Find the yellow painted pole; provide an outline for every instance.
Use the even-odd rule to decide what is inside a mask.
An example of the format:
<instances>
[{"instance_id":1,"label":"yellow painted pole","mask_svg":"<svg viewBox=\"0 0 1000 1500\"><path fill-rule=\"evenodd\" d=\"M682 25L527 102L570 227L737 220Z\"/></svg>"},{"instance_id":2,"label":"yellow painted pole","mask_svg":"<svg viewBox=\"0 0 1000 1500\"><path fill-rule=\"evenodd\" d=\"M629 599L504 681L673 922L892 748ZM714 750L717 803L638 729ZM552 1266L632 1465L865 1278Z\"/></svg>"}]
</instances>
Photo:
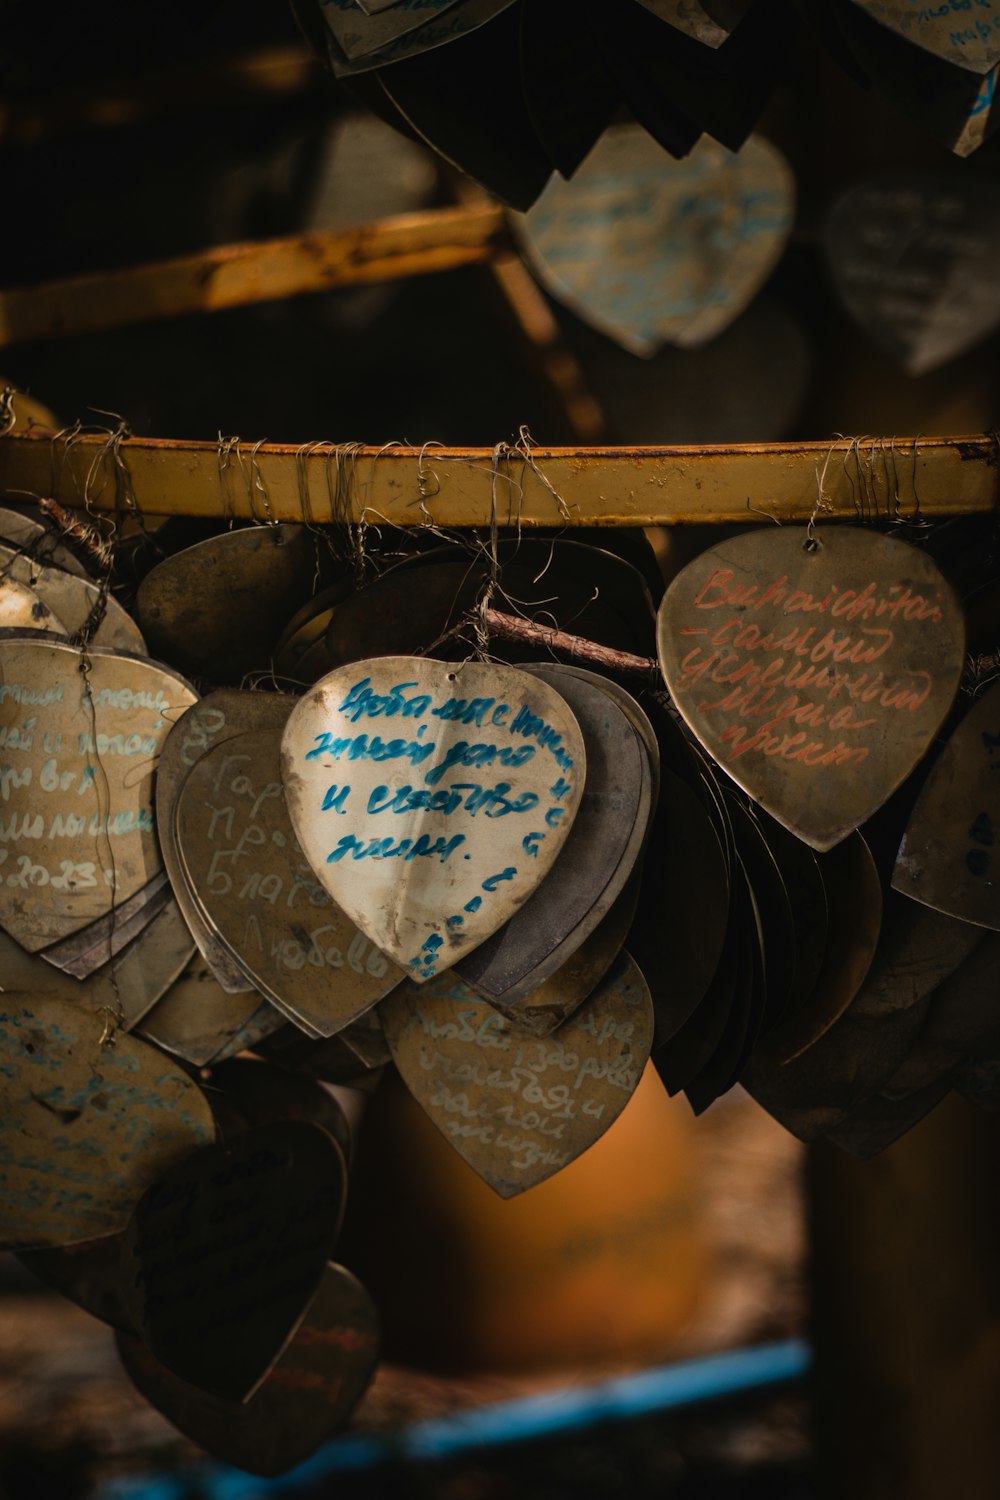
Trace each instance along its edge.
<instances>
[{"instance_id":1,"label":"yellow painted pole","mask_svg":"<svg viewBox=\"0 0 1000 1500\"><path fill-rule=\"evenodd\" d=\"M986 436L655 448L539 448L526 441L501 449L347 445L292 445L182 441L126 437L114 449L107 433L57 435L36 428L0 437L0 490L53 498L70 507L87 501L96 510L114 509L126 478L140 510L150 515L329 521L360 520L410 526L427 519L452 528L486 525L495 499L499 524L536 527L597 525L635 527L691 523L757 523L807 520L815 511L822 479L822 516L874 518L987 514L997 505L997 443Z\"/></svg>"},{"instance_id":2,"label":"yellow painted pole","mask_svg":"<svg viewBox=\"0 0 1000 1500\"><path fill-rule=\"evenodd\" d=\"M486 262L508 245L504 209L493 203L475 208L447 208L397 216L347 230L304 233L269 240L227 245L171 259L23 287L0 289L0 346L70 336L154 320L210 312L349 286L406 278Z\"/></svg>"}]
</instances>

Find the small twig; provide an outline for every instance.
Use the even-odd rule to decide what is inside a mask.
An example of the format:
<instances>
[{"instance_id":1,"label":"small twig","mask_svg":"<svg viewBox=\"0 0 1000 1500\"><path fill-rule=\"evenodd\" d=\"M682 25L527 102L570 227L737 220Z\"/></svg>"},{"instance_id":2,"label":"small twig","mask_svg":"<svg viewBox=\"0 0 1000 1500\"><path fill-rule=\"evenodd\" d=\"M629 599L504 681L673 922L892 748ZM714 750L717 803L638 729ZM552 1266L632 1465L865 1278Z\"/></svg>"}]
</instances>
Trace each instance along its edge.
<instances>
[{"instance_id":1,"label":"small twig","mask_svg":"<svg viewBox=\"0 0 1000 1500\"><path fill-rule=\"evenodd\" d=\"M599 669L633 675L658 676L658 667L655 660L601 645L588 639L556 629L538 625L530 621L488 608L483 613L483 621L492 635L512 642L552 650Z\"/></svg>"}]
</instances>

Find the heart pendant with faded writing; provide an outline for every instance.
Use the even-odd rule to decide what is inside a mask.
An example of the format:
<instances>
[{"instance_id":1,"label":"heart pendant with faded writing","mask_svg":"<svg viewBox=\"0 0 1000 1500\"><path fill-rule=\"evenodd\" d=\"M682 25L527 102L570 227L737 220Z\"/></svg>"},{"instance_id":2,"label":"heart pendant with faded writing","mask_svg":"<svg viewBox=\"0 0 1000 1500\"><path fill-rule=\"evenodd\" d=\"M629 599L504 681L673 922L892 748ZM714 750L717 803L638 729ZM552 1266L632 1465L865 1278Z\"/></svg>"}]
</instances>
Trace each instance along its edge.
<instances>
[{"instance_id":1,"label":"heart pendant with faded writing","mask_svg":"<svg viewBox=\"0 0 1000 1500\"><path fill-rule=\"evenodd\" d=\"M729 776L779 821L818 850L831 848L879 808L921 759L954 699L963 666L964 626L960 605L948 583L927 554L891 537L856 527L825 527L811 545L803 528L784 527L739 535L712 547L681 571L664 596L658 620L659 659L673 701L695 735Z\"/></svg>"},{"instance_id":2,"label":"heart pendant with faded writing","mask_svg":"<svg viewBox=\"0 0 1000 1500\"><path fill-rule=\"evenodd\" d=\"M252 1395L295 1332L319 1284L339 1230L347 1179L341 1150L323 1130L311 1123L290 1122L254 1127L226 1144L197 1152L161 1177L136 1205L122 1244L123 1302L133 1325L154 1354L178 1377L227 1400L244 1400Z\"/></svg>"},{"instance_id":3,"label":"heart pendant with faded writing","mask_svg":"<svg viewBox=\"0 0 1000 1500\"><path fill-rule=\"evenodd\" d=\"M146 1045L123 1033L108 1037L107 1018L62 997L11 992L0 996L0 1111L4 1124L0 1140L0 1240L6 1248L58 1246L112 1234L124 1229L135 1202L161 1173L215 1139L212 1115L204 1095L186 1074Z\"/></svg>"},{"instance_id":4,"label":"heart pendant with faded writing","mask_svg":"<svg viewBox=\"0 0 1000 1500\"><path fill-rule=\"evenodd\" d=\"M366 1290L347 1269L330 1263L298 1329L257 1390L246 1403L223 1401L177 1378L139 1340L122 1333L118 1339L119 1352L129 1377L149 1402L188 1437L219 1458L253 1474L274 1476L303 1461L342 1426L368 1385L376 1365L379 1340L377 1313Z\"/></svg>"},{"instance_id":5,"label":"heart pendant with faded writing","mask_svg":"<svg viewBox=\"0 0 1000 1500\"><path fill-rule=\"evenodd\" d=\"M653 1032L652 1004L644 978L624 951L589 999L555 1033L540 1039L505 1019L450 972L420 989L406 984L380 1007L393 1059L407 1087L456 1150L502 1198L510 1198L553 1175L599 1139L628 1103L649 1058Z\"/></svg>"},{"instance_id":6,"label":"heart pendant with faded writing","mask_svg":"<svg viewBox=\"0 0 1000 1500\"><path fill-rule=\"evenodd\" d=\"M189 880L210 925L257 988L291 1020L313 1034L328 1036L345 1026L404 979L403 972L372 945L331 898L315 876L295 836L286 805L280 770L281 729L270 727L228 739L204 754L186 776L175 808L175 840Z\"/></svg>"},{"instance_id":7,"label":"heart pendant with faded writing","mask_svg":"<svg viewBox=\"0 0 1000 1500\"><path fill-rule=\"evenodd\" d=\"M484 941L530 896L554 863L569 834L582 794L586 770L584 740L571 710L551 687L514 669L471 662L453 665L420 658L386 657L342 667L318 683L293 709L282 741L282 771L292 823L308 861L337 904L376 947L402 965L417 982L425 982Z\"/></svg>"},{"instance_id":8,"label":"heart pendant with faded writing","mask_svg":"<svg viewBox=\"0 0 1000 1500\"><path fill-rule=\"evenodd\" d=\"M46 636L0 639L0 924L27 949L34 952L81 930L142 890L162 869L153 816L153 781L160 747L172 722L197 696L180 676L152 662L92 648L85 660L78 649Z\"/></svg>"},{"instance_id":9,"label":"heart pendant with faded writing","mask_svg":"<svg viewBox=\"0 0 1000 1500\"><path fill-rule=\"evenodd\" d=\"M1000 683L984 693L952 735L919 795L898 852L892 883L895 888L914 899L967 922L1000 930L1000 784Z\"/></svg>"},{"instance_id":10,"label":"heart pendant with faded writing","mask_svg":"<svg viewBox=\"0 0 1000 1500\"><path fill-rule=\"evenodd\" d=\"M974 12L955 4L924 6L914 3L901 3L897 0L853 0L857 6L882 25L906 40L945 61L977 74L987 74L1000 60L1000 0L977 0Z\"/></svg>"},{"instance_id":11,"label":"heart pendant with faded writing","mask_svg":"<svg viewBox=\"0 0 1000 1500\"><path fill-rule=\"evenodd\" d=\"M736 155L706 137L681 161L673 161L639 125L625 125L608 130L570 181L553 177L518 227L528 261L547 290L579 316L635 354L649 356L665 343L694 348L716 336L743 311L772 271L783 250L793 219L794 183L787 162L766 140L753 136Z\"/></svg>"},{"instance_id":12,"label":"heart pendant with faded writing","mask_svg":"<svg viewBox=\"0 0 1000 1500\"><path fill-rule=\"evenodd\" d=\"M209 927L195 893L190 889L175 837L175 809L185 777L210 747L253 729L284 726L293 703L289 698L273 693L224 689L210 694L188 709L179 719L163 744L157 771L156 786L157 828L164 864L180 908L200 952L218 982L227 994L245 994L254 987L218 936Z\"/></svg>"},{"instance_id":13,"label":"heart pendant with faded writing","mask_svg":"<svg viewBox=\"0 0 1000 1500\"><path fill-rule=\"evenodd\" d=\"M826 244L835 284L849 315L912 376L937 368L987 337L1000 321L1000 289L994 272L1000 248L1000 191L991 181L964 181L945 173L882 175L853 186L836 202L827 227Z\"/></svg>"}]
</instances>

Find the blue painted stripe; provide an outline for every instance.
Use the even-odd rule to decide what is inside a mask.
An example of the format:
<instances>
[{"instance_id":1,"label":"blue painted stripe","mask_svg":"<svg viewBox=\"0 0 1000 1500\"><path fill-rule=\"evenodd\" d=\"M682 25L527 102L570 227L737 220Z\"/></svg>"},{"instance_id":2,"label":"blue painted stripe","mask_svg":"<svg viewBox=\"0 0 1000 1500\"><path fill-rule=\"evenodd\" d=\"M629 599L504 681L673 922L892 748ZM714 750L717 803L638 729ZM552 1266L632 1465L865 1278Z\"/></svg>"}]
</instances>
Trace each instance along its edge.
<instances>
[{"instance_id":1,"label":"blue painted stripe","mask_svg":"<svg viewBox=\"0 0 1000 1500\"><path fill-rule=\"evenodd\" d=\"M317 1484L337 1474L367 1469L391 1462L442 1460L473 1450L558 1437L578 1430L684 1408L798 1380L808 1372L811 1362L810 1348L803 1340L791 1340L658 1367L595 1383L463 1411L421 1422L385 1435L345 1433L287 1475L271 1480L254 1478L227 1466L211 1465L168 1476L137 1476L112 1480L100 1490L95 1500L182 1500L195 1491L201 1500L255 1500L273 1496L303 1497Z\"/></svg>"}]
</instances>

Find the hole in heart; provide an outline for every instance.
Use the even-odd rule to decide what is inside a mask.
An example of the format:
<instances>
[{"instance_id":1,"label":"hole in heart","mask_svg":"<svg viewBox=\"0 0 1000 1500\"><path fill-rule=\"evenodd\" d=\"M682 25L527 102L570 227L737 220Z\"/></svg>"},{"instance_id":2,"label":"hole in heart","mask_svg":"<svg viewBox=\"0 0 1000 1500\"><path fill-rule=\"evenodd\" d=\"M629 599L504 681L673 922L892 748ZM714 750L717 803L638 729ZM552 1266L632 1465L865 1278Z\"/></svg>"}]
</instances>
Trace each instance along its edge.
<instances>
[{"instance_id":1,"label":"hole in heart","mask_svg":"<svg viewBox=\"0 0 1000 1500\"><path fill-rule=\"evenodd\" d=\"M447 679L449 682L453 682L457 680L457 674L453 673L447 673Z\"/></svg>"},{"instance_id":2,"label":"hole in heart","mask_svg":"<svg viewBox=\"0 0 1000 1500\"><path fill-rule=\"evenodd\" d=\"M821 542L815 538L807 538L803 544L803 550L808 553L812 554L818 552L821 548Z\"/></svg>"}]
</instances>

